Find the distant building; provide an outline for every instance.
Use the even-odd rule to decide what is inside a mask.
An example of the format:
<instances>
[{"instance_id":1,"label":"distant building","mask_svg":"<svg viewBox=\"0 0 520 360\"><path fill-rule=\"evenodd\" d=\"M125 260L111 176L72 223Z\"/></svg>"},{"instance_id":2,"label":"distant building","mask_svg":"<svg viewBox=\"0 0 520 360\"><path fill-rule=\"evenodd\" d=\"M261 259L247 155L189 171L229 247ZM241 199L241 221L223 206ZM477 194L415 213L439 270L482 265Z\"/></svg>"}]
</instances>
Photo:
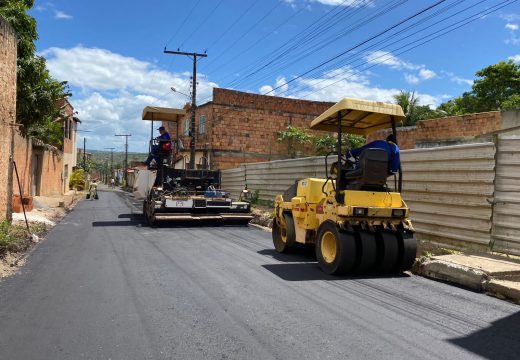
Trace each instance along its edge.
<instances>
[{"instance_id":1,"label":"distant building","mask_svg":"<svg viewBox=\"0 0 520 360\"><path fill-rule=\"evenodd\" d=\"M74 116L74 109L67 99L62 99L59 103L61 116L63 124L63 144L62 148L63 154L63 192L66 192L69 188L69 183L70 177L77 164L77 125L82 122L78 118Z\"/></svg>"}]
</instances>

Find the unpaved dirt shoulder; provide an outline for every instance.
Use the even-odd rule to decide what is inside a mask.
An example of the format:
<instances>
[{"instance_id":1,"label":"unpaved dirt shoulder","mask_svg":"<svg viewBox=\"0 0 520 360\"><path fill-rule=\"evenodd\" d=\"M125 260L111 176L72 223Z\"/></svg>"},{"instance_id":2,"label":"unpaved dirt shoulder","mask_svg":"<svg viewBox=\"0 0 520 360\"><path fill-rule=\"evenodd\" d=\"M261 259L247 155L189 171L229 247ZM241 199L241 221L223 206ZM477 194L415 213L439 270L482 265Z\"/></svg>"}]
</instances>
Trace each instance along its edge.
<instances>
[{"instance_id":1,"label":"unpaved dirt shoulder","mask_svg":"<svg viewBox=\"0 0 520 360\"><path fill-rule=\"evenodd\" d=\"M264 206L254 205L251 210L253 218L250 223L265 228L272 228L272 226L274 215L274 209Z\"/></svg>"}]
</instances>

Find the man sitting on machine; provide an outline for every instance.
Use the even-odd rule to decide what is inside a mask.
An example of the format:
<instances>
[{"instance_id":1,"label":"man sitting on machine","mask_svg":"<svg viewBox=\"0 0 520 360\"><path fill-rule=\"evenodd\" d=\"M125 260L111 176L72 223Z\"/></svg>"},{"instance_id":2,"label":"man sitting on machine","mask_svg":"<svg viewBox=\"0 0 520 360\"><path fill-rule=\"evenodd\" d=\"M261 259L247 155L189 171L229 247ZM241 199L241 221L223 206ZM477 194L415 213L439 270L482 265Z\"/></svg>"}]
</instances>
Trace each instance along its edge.
<instances>
[{"instance_id":1,"label":"man sitting on machine","mask_svg":"<svg viewBox=\"0 0 520 360\"><path fill-rule=\"evenodd\" d=\"M169 134L166 130L164 126L162 126L157 129L161 134L153 140L150 153L144 164L149 167L153 159L157 165L160 163L159 153L165 150L164 148L165 146L169 147L169 151L171 148L171 139Z\"/></svg>"},{"instance_id":2,"label":"man sitting on machine","mask_svg":"<svg viewBox=\"0 0 520 360\"><path fill-rule=\"evenodd\" d=\"M386 141L382 140L377 140L358 148L351 150L347 152L347 158L351 163L355 163L365 149L381 149L386 151L388 156L388 171L390 176L398 172L400 167L400 150L396 142L395 136L393 134L389 134L386 139ZM354 169L358 166L358 164Z\"/></svg>"}]
</instances>

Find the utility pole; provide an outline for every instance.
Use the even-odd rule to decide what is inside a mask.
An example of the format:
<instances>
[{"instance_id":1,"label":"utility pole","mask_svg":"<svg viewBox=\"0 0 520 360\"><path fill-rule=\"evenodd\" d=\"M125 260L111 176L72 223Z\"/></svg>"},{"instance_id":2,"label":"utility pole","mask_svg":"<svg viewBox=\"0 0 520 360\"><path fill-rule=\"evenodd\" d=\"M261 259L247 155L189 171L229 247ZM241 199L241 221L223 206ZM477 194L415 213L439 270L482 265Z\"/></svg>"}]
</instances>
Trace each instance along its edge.
<instances>
[{"instance_id":1,"label":"utility pole","mask_svg":"<svg viewBox=\"0 0 520 360\"><path fill-rule=\"evenodd\" d=\"M190 169L195 169L195 145L196 133L195 129L196 115L196 86L197 82L196 77L196 71L197 57L207 57L207 53L200 54L195 52L191 53L176 51L168 51L165 47L164 53L168 54L181 55L192 57L193 61L193 76L192 105L191 107L192 111L190 131L191 135L190 146L190 163L189 165Z\"/></svg>"},{"instance_id":2,"label":"utility pole","mask_svg":"<svg viewBox=\"0 0 520 360\"><path fill-rule=\"evenodd\" d=\"M22 126L21 124L16 124L13 119L13 122L8 124L10 128L11 132L11 137L9 154L8 177L7 185L7 189L6 196L7 194L6 213L6 219L10 224L12 221L12 215L13 193L13 182L14 156L15 134L16 128ZM19 199L22 200L23 194L20 194L21 198Z\"/></svg>"},{"instance_id":3,"label":"utility pole","mask_svg":"<svg viewBox=\"0 0 520 360\"><path fill-rule=\"evenodd\" d=\"M108 148L108 147L104 149L109 149L111 151L110 162L110 176L112 179L113 175L113 150L115 149L114 147Z\"/></svg>"},{"instance_id":4,"label":"utility pole","mask_svg":"<svg viewBox=\"0 0 520 360\"><path fill-rule=\"evenodd\" d=\"M128 137L132 135L130 134L117 134L114 136L124 136L125 138L125 157L124 174L125 186L127 186L127 179L128 161Z\"/></svg>"},{"instance_id":5,"label":"utility pole","mask_svg":"<svg viewBox=\"0 0 520 360\"><path fill-rule=\"evenodd\" d=\"M86 137L84 137L83 152L83 169L86 173Z\"/></svg>"}]
</instances>

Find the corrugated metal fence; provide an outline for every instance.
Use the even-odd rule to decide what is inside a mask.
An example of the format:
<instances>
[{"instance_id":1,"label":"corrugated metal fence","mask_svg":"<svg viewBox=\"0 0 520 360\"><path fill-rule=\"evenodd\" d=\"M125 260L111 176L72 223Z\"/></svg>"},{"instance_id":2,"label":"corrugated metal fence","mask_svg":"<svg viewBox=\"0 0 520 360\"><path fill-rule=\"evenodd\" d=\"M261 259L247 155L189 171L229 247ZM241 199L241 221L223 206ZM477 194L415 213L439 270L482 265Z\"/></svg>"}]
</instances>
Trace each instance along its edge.
<instances>
[{"instance_id":1,"label":"corrugated metal fence","mask_svg":"<svg viewBox=\"0 0 520 360\"><path fill-rule=\"evenodd\" d=\"M492 241L492 250L516 255L520 255L520 139L499 139L498 144L496 173L493 218Z\"/></svg>"},{"instance_id":2,"label":"corrugated metal fence","mask_svg":"<svg viewBox=\"0 0 520 360\"><path fill-rule=\"evenodd\" d=\"M406 150L401 152L403 172L403 195L412 210L412 220L417 232L417 239L450 247L497 251L520 255L520 139L500 140L497 146L492 142L425 149ZM237 197L246 184L251 191L259 190L260 200L273 201L275 195L282 193L296 180L307 177L323 177L325 173L324 157L308 158L242 165L240 168L223 171L223 187Z\"/></svg>"},{"instance_id":3,"label":"corrugated metal fence","mask_svg":"<svg viewBox=\"0 0 520 360\"><path fill-rule=\"evenodd\" d=\"M451 247L467 247L482 250L486 249L490 241L494 172L495 147L493 143L453 146L430 149L418 149L402 151L403 183L403 195L412 212L412 220L417 232L417 239L431 243L447 245Z\"/></svg>"}]
</instances>

